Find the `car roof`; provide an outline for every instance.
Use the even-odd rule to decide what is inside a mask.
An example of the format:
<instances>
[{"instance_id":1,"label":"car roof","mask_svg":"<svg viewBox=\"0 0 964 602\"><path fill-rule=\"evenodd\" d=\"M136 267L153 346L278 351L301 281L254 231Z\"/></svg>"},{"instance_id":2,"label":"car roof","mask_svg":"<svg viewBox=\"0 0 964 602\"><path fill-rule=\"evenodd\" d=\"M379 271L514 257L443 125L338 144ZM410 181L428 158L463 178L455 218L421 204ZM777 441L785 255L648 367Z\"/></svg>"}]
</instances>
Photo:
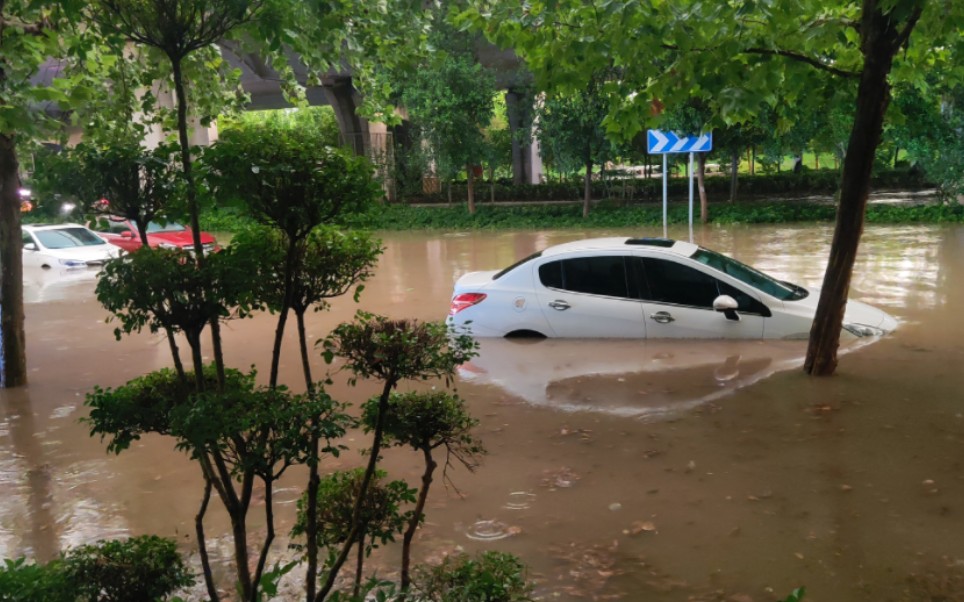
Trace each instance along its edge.
<instances>
[{"instance_id":1,"label":"car roof","mask_svg":"<svg viewBox=\"0 0 964 602\"><path fill-rule=\"evenodd\" d=\"M542 257L550 257L558 254L587 251L623 251L636 248L647 248L682 257L690 257L700 248L692 243L665 238L658 238L608 237L585 239L564 243L546 248L542 253Z\"/></svg>"},{"instance_id":2,"label":"car roof","mask_svg":"<svg viewBox=\"0 0 964 602\"><path fill-rule=\"evenodd\" d=\"M81 228L88 229L84 226L76 223L59 223L55 224L43 223L35 223L31 224L23 224L21 229L30 231L43 230L48 230L70 228Z\"/></svg>"}]
</instances>

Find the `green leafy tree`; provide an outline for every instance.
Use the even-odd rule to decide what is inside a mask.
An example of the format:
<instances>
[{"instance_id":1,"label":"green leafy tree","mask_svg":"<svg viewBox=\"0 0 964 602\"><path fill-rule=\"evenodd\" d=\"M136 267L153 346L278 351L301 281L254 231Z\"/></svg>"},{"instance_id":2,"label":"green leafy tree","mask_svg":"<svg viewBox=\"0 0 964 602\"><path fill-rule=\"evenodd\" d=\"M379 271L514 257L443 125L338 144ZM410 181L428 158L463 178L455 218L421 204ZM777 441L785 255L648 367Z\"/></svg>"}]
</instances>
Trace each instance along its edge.
<instances>
[{"instance_id":1,"label":"green leafy tree","mask_svg":"<svg viewBox=\"0 0 964 602\"><path fill-rule=\"evenodd\" d=\"M229 251L215 254L203 266L191 260L189 255L180 250L142 248L107 264L99 277L96 289L97 300L121 323L114 333L117 337L147 328L152 332L163 331L167 334L176 370L183 380L186 374L173 334L182 333L189 344L193 366L198 370L203 368L201 338L204 328L213 321L233 315L247 315L255 302L251 295L251 275L255 270L251 264L243 261L247 256ZM200 381L200 372L195 372L198 391L203 390L206 384Z\"/></svg>"},{"instance_id":2,"label":"green leafy tree","mask_svg":"<svg viewBox=\"0 0 964 602\"><path fill-rule=\"evenodd\" d=\"M91 433L108 439L108 451L119 453L147 432L175 437L178 448L188 453L200 465L205 478L205 493L195 523L208 592L212 599L218 599L205 544L203 520L213 487L221 499L230 519L239 589L244 600L257 601L271 544L275 536L272 493L274 482L293 464L304 464L312 453L309 443L314 437L327 442L321 453L338 454L340 449L333 441L343 436L350 421L343 408L319 388L297 396L283 388L256 387L253 373L245 374L232 370L227 371L225 383L219 388L213 386L219 379L210 365L202 376L209 385L199 394L192 375L186 379L174 371L165 369L136 379L114 389L97 389L87 396L85 403L91 410L87 421L91 426ZM255 482L260 479L264 484L266 533L262 541L253 574L251 570L247 518L251 505Z\"/></svg>"},{"instance_id":3,"label":"green leafy tree","mask_svg":"<svg viewBox=\"0 0 964 602\"><path fill-rule=\"evenodd\" d=\"M373 178L371 165L364 159L326 145L312 128L292 128L283 123L264 122L230 131L204 154L211 186L216 193L235 200L265 228L239 236L234 252L248 256L251 264L261 266L255 273L255 294L264 305L278 315L272 352L269 385L277 386L283 340L289 312L295 313L306 386L310 392L314 386L309 363L304 317L309 308L323 309L325 299L340 295L369 277L380 252L379 244L363 234L345 235L331 229L319 229L322 224L339 218L343 213L368 209L381 195L381 189ZM317 462L309 460L308 520L308 597L314 592L317 569L316 520L315 502L319 476Z\"/></svg>"},{"instance_id":4,"label":"green leafy tree","mask_svg":"<svg viewBox=\"0 0 964 602\"><path fill-rule=\"evenodd\" d=\"M592 168L616 157L615 147L607 137L604 122L608 112L607 81L603 78L592 78L585 88L573 93L558 92L547 96L537 110L537 121L540 143L550 148L557 168L572 173L583 169L583 217L588 216L592 197Z\"/></svg>"},{"instance_id":5,"label":"green leafy tree","mask_svg":"<svg viewBox=\"0 0 964 602\"><path fill-rule=\"evenodd\" d=\"M683 104L693 98L712 99L709 109L721 122L740 123L752 119L759 110L761 98L768 106L805 99L815 89L837 81L856 88L853 126L849 134L840 187L837 223L804 368L811 375L829 375L835 371L843 314L862 227L872 169L894 80L921 80L926 63L960 64L963 47L958 24L964 21L964 5L958 2L926 2L922 0L868 0L841 3L816 0L763 3L723 3L706 0L642 4L571 0L527 3L523 6L500 0L476 0L460 21L481 30L494 42L517 49L543 88L589 81L590 75L611 62L622 66L623 101L611 110L606 122L614 136L632 137L654 119L650 105L655 98L667 105Z\"/></svg>"},{"instance_id":6,"label":"green leafy tree","mask_svg":"<svg viewBox=\"0 0 964 602\"><path fill-rule=\"evenodd\" d=\"M315 228L348 212L366 210L381 194L381 189L373 179L371 166L364 158L352 156L347 151L324 145L311 131L281 127L266 123L259 126L230 131L204 154L212 189L218 194L241 203L256 220L281 232L285 249L281 303L272 307L279 315L275 336L269 382L277 385L280 352L288 314L295 300L296 276L304 278L307 274L302 264L307 260L306 240Z\"/></svg>"},{"instance_id":7,"label":"green leafy tree","mask_svg":"<svg viewBox=\"0 0 964 602\"><path fill-rule=\"evenodd\" d=\"M473 167L484 162L488 148L484 128L489 125L493 114L494 78L469 55L442 53L416 73L404 88L402 98L412 121L433 152L436 167L450 184L456 173L465 168L468 180L468 211L475 213L474 178Z\"/></svg>"},{"instance_id":8,"label":"green leafy tree","mask_svg":"<svg viewBox=\"0 0 964 602\"><path fill-rule=\"evenodd\" d=\"M304 316L311 307L318 311L327 307L327 299L345 294L351 287L356 286L354 297L357 301L363 287L362 283L370 277L381 250L378 241L363 233L343 233L331 227L317 227L301 242L294 246L295 260L289 263L285 260L292 248L287 237L280 230L263 227L248 230L233 238L232 252L249 255L251 264L257 266L253 275L256 285L255 296L272 311L286 313L291 309L296 317L303 372L307 390L311 391L314 387L310 364ZM306 514L306 530L309 536L307 550L309 582L313 581L317 573L318 552L317 541L313 536L317 528L317 507L319 480L319 466L314 456L310 456ZM280 345L276 344L271 367L276 371L280 352ZM313 439L310 443L311 449L318 450L319 441ZM279 272L278 267L284 265L287 269Z\"/></svg>"},{"instance_id":9,"label":"green leafy tree","mask_svg":"<svg viewBox=\"0 0 964 602\"><path fill-rule=\"evenodd\" d=\"M935 80L932 86L925 89L906 87L898 88L895 103L900 118L888 131L895 147L893 154L895 162L898 149L905 149L909 157L937 186L943 199L955 199L964 192L964 142L959 134L964 130L964 85L947 85Z\"/></svg>"},{"instance_id":10,"label":"green leafy tree","mask_svg":"<svg viewBox=\"0 0 964 602\"><path fill-rule=\"evenodd\" d=\"M350 383L360 378L381 380L382 389L374 410L369 410L374 416L371 425L373 436L369 457L351 516L351 531L342 550L330 565L326 580L316 599L320 602L331 590L338 572L346 560L359 532L362 504L374 475L383 443L391 393L402 380L423 380L443 378L449 383L457 367L475 355L477 345L468 335L454 335L441 323L427 323L410 320L393 320L359 311L354 322L341 324L322 342L324 359L330 364L336 355L344 359L343 369L351 372Z\"/></svg>"},{"instance_id":11,"label":"green leafy tree","mask_svg":"<svg viewBox=\"0 0 964 602\"><path fill-rule=\"evenodd\" d=\"M389 398L387 415L384 420L386 442L398 446L410 447L423 455L424 467L416 505L405 529L403 540L401 577L401 588L404 593L409 589L411 582L411 547L417 529L424 517L424 510L434 473L439 464L432 453L441 447L445 455L444 465L446 470L455 460L472 472L477 467L479 457L486 452L480 442L469 432L479 423L468 414L462 399L445 391L395 393ZM378 418L379 399L373 398L364 406L363 419L366 429L374 429Z\"/></svg>"},{"instance_id":12,"label":"green leafy tree","mask_svg":"<svg viewBox=\"0 0 964 602\"><path fill-rule=\"evenodd\" d=\"M27 383L23 301L23 282L21 225L20 170L18 146L39 138L51 131L52 119L42 108L54 102L64 108L80 105L92 95L89 88L67 77L55 76L51 82L44 82L39 76L42 67L47 61L74 53L82 53L94 36L81 36L77 18L84 3L73 1L46 3L23 0L6 0L0 4L0 360L0 386L17 387Z\"/></svg>"},{"instance_id":13,"label":"green leafy tree","mask_svg":"<svg viewBox=\"0 0 964 602\"><path fill-rule=\"evenodd\" d=\"M110 144L102 146L92 143L83 143L47 158L44 165L51 169L35 179L36 189L41 196L73 195L85 212L100 214L108 213L125 217L134 223L143 244L147 246L147 227L150 221L179 212L178 201L183 200L183 187L176 159L177 147L164 143L152 149L144 149L138 141L118 140Z\"/></svg>"},{"instance_id":14,"label":"green leafy tree","mask_svg":"<svg viewBox=\"0 0 964 602\"><path fill-rule=\"evenodd\" d=\"M200 237L198 195L188 131L189 110L185 69L191 62L211 52L217 42L259 17L264 6L262 0L164 0L147 4L134 0L98 0L88 5L85 17L106 36L114 39L115 47L121 47L129 41L162 54L170 66L175 96L176 127L185 192L197 261L204 265L203 248ZM224 365L219 323L217 318L210 323L215 364L219 375L223 377ZM196 373L202 369L195 365Z\"/></svg>"}]
</instances>

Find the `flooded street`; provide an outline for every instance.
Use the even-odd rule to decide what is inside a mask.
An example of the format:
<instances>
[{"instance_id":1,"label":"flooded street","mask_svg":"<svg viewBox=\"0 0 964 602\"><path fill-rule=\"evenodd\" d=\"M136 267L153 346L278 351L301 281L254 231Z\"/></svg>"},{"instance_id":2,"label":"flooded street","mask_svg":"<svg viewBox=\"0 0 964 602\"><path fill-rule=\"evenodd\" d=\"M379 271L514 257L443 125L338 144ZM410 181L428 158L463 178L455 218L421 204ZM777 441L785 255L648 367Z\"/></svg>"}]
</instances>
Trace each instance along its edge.
<instances>
[{"instance_id":1,"label":"flooded street","mask_svg":"<svg viewBox=\"0 0 964 602\"><path fill-rule=\"evenodd\" d=\"M479 357L460 369L457 387L481 423L478 434L490 452L475 475L460 469L449 473L458 491L436 484L415 550L418 560L435 559L454 549L513 551L528 564L539 594L547 600L773 601L804 585L810 602L964 600L964 314L964 227L869 226L864 235L850 296L886 310L902 322L896 333L870 344L845 344L836 377L815 380L801 373L805 342L486 340ZM145 333L116 341L87 274L61 278L34 272L25 277L30 386L0 392L0 557L53 558L62 549L98 539L152 533L178 538L186 552L194 550L193 521L202 493L199 470L165 438L147 437L119 456L110 456L82 423L84 395L96 385L115 386L171 363L164 339ZM467 271L502 268L545 246L588 236L660 233L619 231L452 233L394 233L383 236L385 253L359 304L340 298L330 312L307 315L310 337L320 339L359 308L399 318L444 319L454 280ZM790 282L819 287L831 237L830 225L697 229L696 241ZM232 321L224 329L228 365L244 369L256 363L266 376L274 317ZM280 533L288 532L304 474L293 471L277 494ZM389 474L415 484L420 474L420 456L393 448L384 459ZM296 386L302 380L293 327L288 334L281 380ZM337 375L332 396L359 404L375 390L370 385L351 389ZM214 553L229 558L225 515L212 511L207 532L221 537ZM399 551L391 546L374 557L389 572L397 568ZM343 468L359 461L350 453L325 468ZM313 368L317 378L328 368L317 354ZM351 436L348 446L368 445L365 436ZM686 239L686 231L670 229L669 235Z\"/></svg>"}]
</instances>

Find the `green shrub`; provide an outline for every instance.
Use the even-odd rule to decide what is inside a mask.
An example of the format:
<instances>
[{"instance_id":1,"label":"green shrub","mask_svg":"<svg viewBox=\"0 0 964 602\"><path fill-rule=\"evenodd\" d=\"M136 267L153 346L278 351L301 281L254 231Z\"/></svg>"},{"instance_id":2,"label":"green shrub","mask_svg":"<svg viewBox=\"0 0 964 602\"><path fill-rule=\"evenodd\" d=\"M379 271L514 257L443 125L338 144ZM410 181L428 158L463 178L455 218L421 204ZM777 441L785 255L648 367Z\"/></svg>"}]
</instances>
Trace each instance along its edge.
<instances>
[{"instance_id":1,"label":"green shrub","mask_svg":"<svg viewBox=\"0 0 964 602\"><path fill-rule=\"evenodd\" d=\"M174 590L192 585L195 581L176 549L175 541L154 536L142 536L124 540L101 541L70 550L59 559L43 565L28 563L26 559L6 560L0 568L0 602L152 602L166 599Z\"/></svg>"},{"instance_id":2,"label":"green shrub","mask_svg":"<svg viewBox=\"0 0 964 602\"><path fill-rule=\"evenodd\" d=\"M54 561L45 565L28 563L24 557L15 560L7 559L0 568L0 602L76 602L76 591L64 571L60 561Z\"/></svg>"},{"instance_id":3,"label":"green shrub","mask_svg":"<svg viewBox=\"0 0 964 602\"><path fill-rule=\"evenodd\" d=\"M142 536L125 540L101 541L95 544L82 546L69 551L63 558L63 569L78 595L91 602L127 602L134 601L151 602L164 599L177 589L191 585L195 582L176 549L175 541L154 536Z\"/></svg>"},{"instance_id":4,"label":"green shrub","mask_svg":"<svg viewBox=\"0 0 964 602\"><path fill-rule=\"evenodd\" d=\"M532 600L531 587L526 581L525 566L517 557L511 554L496 552L484 552L473 558L465 554L449 556L437 567L416 567L414 583L419 595L418 599L434 602L526 602Z\"/></svg>"}]
</instances>

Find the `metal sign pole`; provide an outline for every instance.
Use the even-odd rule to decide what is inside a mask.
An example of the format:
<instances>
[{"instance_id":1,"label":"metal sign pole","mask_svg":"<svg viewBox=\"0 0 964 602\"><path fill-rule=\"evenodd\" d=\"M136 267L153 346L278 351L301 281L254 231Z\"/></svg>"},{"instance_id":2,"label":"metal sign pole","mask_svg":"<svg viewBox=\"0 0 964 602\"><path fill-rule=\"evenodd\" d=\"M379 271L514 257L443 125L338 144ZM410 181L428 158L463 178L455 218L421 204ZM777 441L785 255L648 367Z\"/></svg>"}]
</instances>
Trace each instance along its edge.
<instances>
[{"instance_id":1,"label":"metal sign pole","mask_svg":"<svg viewBox=\"0 0 964 602\"><path fill-rule=\"evenodd\" d=\"M689 176L689 240L692 244L694 239L693 230L694 197L694 184L693 163L694 153L690 151L689 156L688 172Z\"/></svg>"},{"instance_id":2,"label":"metal sign pole","mask_svg":"<svg viewBox=\"0 0 964 602\"><path fill-rule=\"evenodd\" d=\"M694 172L693 168L695 152L708 152L712 150L712 132L700 134L699 136L682 136L676 133L657 130L647 130L647 152L651 154L663 154L663 234L664 238L668 237L667 213L668 197L668 179L667 153L689 153L689 165L688 169L689 185L689 234L691 244L694 239L693 224L694 202Z\"/></svg>"},{"instance_id":3,"label":"metal sign pole","mask_svg":"<svg viewBox=\"0 0 964 602\"><path fill-rule=\"evenodd\" d=\"M667 154L663 154L663 166L662 170L663 190L663 237L668 238L667 216L668 194L667 171Z\"/></svg>"}]
</instances>

